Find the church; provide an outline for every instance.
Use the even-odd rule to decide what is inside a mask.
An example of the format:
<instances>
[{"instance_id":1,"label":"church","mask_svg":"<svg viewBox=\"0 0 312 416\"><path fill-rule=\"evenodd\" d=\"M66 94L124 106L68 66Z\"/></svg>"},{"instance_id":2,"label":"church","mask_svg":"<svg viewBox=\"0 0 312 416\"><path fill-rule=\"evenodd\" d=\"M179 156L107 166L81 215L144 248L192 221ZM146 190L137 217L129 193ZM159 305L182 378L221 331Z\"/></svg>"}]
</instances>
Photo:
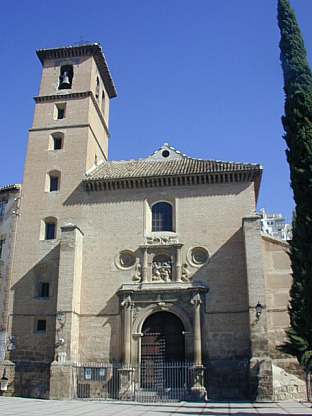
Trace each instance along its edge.
<instances>
[{"instance_id":1,"label":"church","mask_svg":"<svg viewBox=\"0 0 312 416\"><path fill-rule=\"evenodd\" d=\"M0 364L0 378L8 381L0 394L57 399L91 398L153 401L223 399L277 400L305 397L303 376L294 359L282 354L277 348L285 338L284 330L289 325L287 309L291 274L286 242L260 234L260 218L256 213L262 173L262 165L197 159L166 143L144 158L122 161L108 160L110 100L118 95L101 46L93 44L38 50L37 55L42 65L42 76L39 93L36 97L33 124L30 129L24 176L20 199L11 272L7 277L9 284L5 357Z\"/></svg>"}]
</instances>

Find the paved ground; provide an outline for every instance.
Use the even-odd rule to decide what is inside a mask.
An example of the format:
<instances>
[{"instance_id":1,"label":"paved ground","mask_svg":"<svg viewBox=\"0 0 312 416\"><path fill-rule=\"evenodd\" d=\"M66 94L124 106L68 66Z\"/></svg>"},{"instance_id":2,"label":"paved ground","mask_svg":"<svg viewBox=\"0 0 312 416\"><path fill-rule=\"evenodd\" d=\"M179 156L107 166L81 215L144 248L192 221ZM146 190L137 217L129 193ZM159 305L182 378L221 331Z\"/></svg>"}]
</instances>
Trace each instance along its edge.
<instances>
[{"instance_id":1,"label":"paved ground","mask_svg":"<svg viewBox=\"0 0 312 416\"><path fill-rule=\"evenodd\" d=\"M202 404L194 403L156 404L141 404L125 402L93 401L49 401L32 399L14 398L8 398L0 397L0 416L82 416L86 415L99 416L111 416L115 415L126 416L167 416L171 415L184 416L200 415L207 416L223 416L234 415L238 416L261 415L271 416L280 415L312 415L312 410L311 405L291 401L279 403L235 403L231 402Z\"/></svg>"}]
</instances>

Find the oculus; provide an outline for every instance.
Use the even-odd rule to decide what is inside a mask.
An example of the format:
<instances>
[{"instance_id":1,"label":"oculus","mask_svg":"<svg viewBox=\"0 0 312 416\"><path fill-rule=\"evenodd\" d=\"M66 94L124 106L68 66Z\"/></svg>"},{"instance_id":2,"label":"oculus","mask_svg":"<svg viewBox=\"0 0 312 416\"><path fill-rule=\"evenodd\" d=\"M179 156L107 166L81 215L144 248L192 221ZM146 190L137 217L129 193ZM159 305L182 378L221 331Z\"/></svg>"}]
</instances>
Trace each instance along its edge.
<instances>
[{"instance_id":1,"label":"oculus","mask_svg":"<svg viewBox=\"0 0 312 416\"><path fill-rule=\"evenodd\" d=\"M129 250L125 250L119 253L119 263L120 267L124 269L128 269L134 266L136 262L136 258L133 252Z\"/></svg>"},{"instance_id":2,"label":"oculus","mask_svg":"<svg viewBox=\"0 0 312 416\"><path fill-rule=\"evenodd\" d=\"M200 266L208 262L209 259L209 255L207 250L203 247L194 247L191 251L191 260L194 265L199 266Z\"/></svg>"}]
</instances>

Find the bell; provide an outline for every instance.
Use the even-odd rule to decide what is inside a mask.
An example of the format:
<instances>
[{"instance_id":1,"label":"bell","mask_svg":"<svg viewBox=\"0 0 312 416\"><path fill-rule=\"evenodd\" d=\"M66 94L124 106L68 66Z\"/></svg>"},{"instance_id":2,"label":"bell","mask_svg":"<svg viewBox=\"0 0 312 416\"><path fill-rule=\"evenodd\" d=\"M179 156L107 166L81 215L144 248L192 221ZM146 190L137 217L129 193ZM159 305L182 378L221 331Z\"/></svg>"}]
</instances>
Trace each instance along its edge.
<instances>
[{"instance_id":1,"label":"bell","mask_svg":"<svg viewBox=\"0 0 312 416\"><path fill-rule=\"evenodd\" d=\"M65 71L62 75L61 77L60 88L70 88L71 85L70 82L68 75L69 74Z\"/></svg>"}]
</instances>

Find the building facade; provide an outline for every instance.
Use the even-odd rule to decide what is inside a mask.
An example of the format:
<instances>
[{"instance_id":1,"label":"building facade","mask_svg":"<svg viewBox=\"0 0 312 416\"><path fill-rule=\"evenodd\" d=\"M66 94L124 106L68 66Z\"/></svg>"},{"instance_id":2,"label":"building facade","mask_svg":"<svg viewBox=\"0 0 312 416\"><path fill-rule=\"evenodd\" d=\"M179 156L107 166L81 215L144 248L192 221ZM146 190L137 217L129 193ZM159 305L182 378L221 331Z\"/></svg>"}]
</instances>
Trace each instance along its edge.
<instances>
[{"instance_id":1,"label":"building facade","mask_svg":"<svg viewBox=\"0 0 312 416\"><path fill-rule=\"evenodd\" d=\"M37 51L43 70L39 95L35 99L36 104L33 125L30 130L18 227L9 304L10 335L15 341L15 349L7 352L7 361L11 366L8 394L59 399L81 397L81 389L87 388L86 397L102 397L104 386L109 390L116 378L117 397L131 399L135 391L156 392L160 381L167 394L175 388L172 378L156 371L154 363L188 363L188 375L181 386L192 400L234 398L271 399L275 397L303 397L301 375L293 360L280 355L276 347L284 340L284 328L288 326L287 304L290 280L287 244L261 236L260 217L255 214L262 172L261 165L194 159L165 144L144 160L110 161L108 157L110 100L117 95L101 46L94 44Z\"/></svg>"}]
</instances>

